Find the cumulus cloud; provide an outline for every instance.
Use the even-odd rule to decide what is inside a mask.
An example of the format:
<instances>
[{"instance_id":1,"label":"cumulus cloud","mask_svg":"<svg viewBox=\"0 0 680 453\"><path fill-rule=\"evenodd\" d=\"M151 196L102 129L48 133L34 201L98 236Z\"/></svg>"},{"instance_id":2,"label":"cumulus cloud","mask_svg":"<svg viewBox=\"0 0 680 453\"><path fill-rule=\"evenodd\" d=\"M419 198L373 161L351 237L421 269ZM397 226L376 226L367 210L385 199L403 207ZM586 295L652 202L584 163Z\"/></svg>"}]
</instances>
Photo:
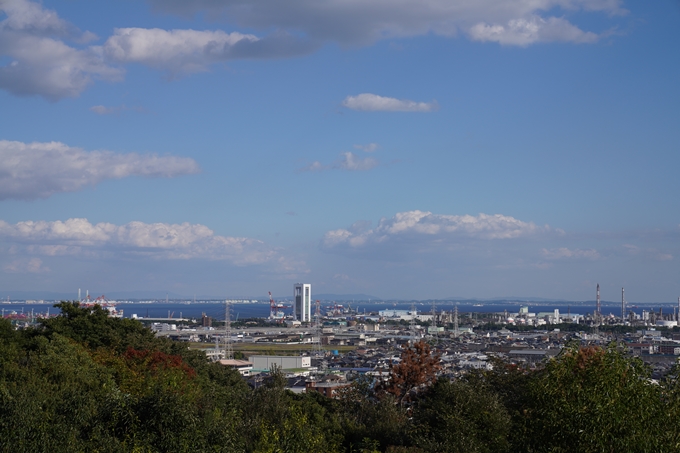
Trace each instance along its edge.
<instances>
[{"instance_id":1,"label":"cumulus cloud","mask_svg":"<svg viewBox=\"0 0 680 453\"><path fill-rule=\"evenodd\" d=\"M87 151L57 142L35 143L0 140L0 199L18 199L29 200L39 198L46 198L56 193L75 191L89 185L94 185L106 179L118 179L130 176L159 177L173 177L200 172L199 166L193 159L181 157L131 153L123 154L106 151Z\"/></svg>"},{"instance_id":2,"label":"cumulus cloud","mask_svg":"<svg viewBox=\"0 0 680 453\"><path fill-rule=\"evenodd\" d=\"M147 110L140 106L128 107L124 104L123 105L117 106L107 107L103 105L98 105L90 107L90 111L99 115L112 115L119 114L125 111L133 111L143 113Z\"/></svg>"},{"instance_id":3,"label":"cumulus cloud","mask_svg":"<svg viewBox=\"0 0 680 453\"><path fill-rule=\"evenodd\" d=\"M318 161L315 161L300 169L299 170L299 171L306 172L315 172L322 171L330 169L330 167L322 164L322 163Z\"/></svg>"},{"instance_id":4,"label":"cumulus cloud","mask_svg":"<svg viewBox=\"0 0 680 453\"><path fill-rule=\"evenodd\" d=\"M109 59L124 63L141 63L159 69L165 69L184 72L196 72L205 71L208 64L222 58L233 46L242 41L253 42L259 40L255 35L217 31L173 30L134 28L119 28L114 30L114 35L109 38L103 46L105 54Z\"/></svg>"},{"instance_id":5,"label":"cumulus cloud","mask_svg":"<svg viewBox=\"0 0 680 453\"><path fill-rule=\"evenodd\" d=\"M146 257L156 259L194 259L224 260L239 266L259 264L280 260L278 252L261 241L249 238L220 236L204 225L187 223L177 224L132 222L122 225L107 223L92 224L85 218L74 218L64 221L28 221L11 224L0 220L0 240L18 247L14 249L15 254L21 251L29 253L49 256L80 255L84 253L90 256L119 255L123 256Z\"/></svg>"},{"instance_id":6,"label":"cumulus cloud","mask_svg":"<svg viewBox=\"0 0 680 453\"><path fill-rule=\"evenodd\" d=\"M3 271L10 273L45 273L50 272L50 268L43 265L42 259L37 258L32 258L28 259L21 259L15 260L3 266Z\"/></svg>"},{"instance_id":7,"label":"cumulus cloud","mask_svg":"<svg viewBox=\"0 0 680 453\"><path fill-rule=\"evenodd\" d=\"M79 44L93 39L94 35L88 32L82 33L74 26L59 18L55 12L43 8L40 4L24 0L5 0L0 3L0 11L7 16L0 24L0 57L5 56L9 63L0 67L0 89L4 89L16 95L39 95L53 101L66 97L76 97L95 79L114 81L122 79L123 71L106 63L97 47L78 48L64 43L67 39Z\"/></svg>"},{"instance_id":8,"label":"cumulus cloud","mask_svg":"<svg viewBox=\"0 0 680 453\"><path fill-rule=\"evenodd\" d=\"M380 146L376 143L370 143L365 145L355 144L354 147L356 149L362 150L362 151L370 153L377 151L378 147Z\"/></svg>"},{"instance_id":9,"label":"cumulus cloud","mask_svg":"<svg viewBox=\"0 0 680 453\"><path fill-rule=\"evenodd\" d=\"M465 239L495 240L510 239L535 235L550 231L550 226L538 226L531 222L525 222L509 216L480 214L476 216L466 215L442 215L416 210L395 214L392 218L382 218L376 228L368 228L365 223L357 224L348 229L340 229L327 232L322 240L322 248L327 250L344 249L357 249L382 244L388 245L403 240L410 241L414 240L421 244L435 244L450 240Z\"/></svg>"},{"instance_id":10,"label":"cumulus cloud","mask_svg":"<svg viewBox=\"0 0 680 453\"><path fill-rule=\"evenodd\" d=\"M205 71L215 62L244 58L279 58L306 54L316 49L318 44L282 30L274 32L264 37L236 32L131 28L117 28L102 46L83 45L97 37L89 32L81 32L73 25L58 17L57 13L29 0L1 0L0 12L7 16L0 24L0 57L6 57L9 63L0 67L0 87L16 95L40 95L53 102L66 97L76 97L97 79L109 81L121 81L124 75L123 64L140 63L174 75ZM103 110L95 105L95 112Z\"/></svg>"},{"instance_id":11,"label":"cumulus cloud","mask_svg":"<svg viewBox=\"0 0 680 453\"><path fill-rule=\"evenodd\" d=\"M381 111L404 112L430 112L438 109L438 105L436 101L428 102L419 102L408 100L381 96L369 93L363 93L355 96L348 96L342 102L342 106L353 110L364 111Z\"/></svg>"},{"instance_id":12,"label":"cumulus cloud","mask_svg":"<svg viewBox=\"0 0 680 453\"><path fill-rule=\"evenodd\" d=\"M351 152L342 153L342 158L335 162L332 166L333 168L351 171L365 171L376 167L378 164L377 160L369 157L365 158L361 158Z\"/></svg>"},{"instance_id":13,"label":"cumulus cloud","mask_svg":"<svg viewBox=\"0 0 680 453\"><path fill-rule=\"evenodd\" d=\"M108 60L120 63L138 63L173 73L194 73L208 70L209 65L216 62L239 58L264 58L292 56L307 53L313 49L311 43L284 32L275 33L264 38L259 38L255 35L236 32L228 33L221 31L178 29L172 30L136 28L119 28L114 30L114 35L107 39L103 47L104 54Z\"/></svg>"},{"instance_id":14,"label":"cumulus cloud","mask_svg":"<svg viewBox=\"0 0 680 453\"><path fill-rule=\"evenodd\" d=\"M206 12L214 18L250 28L294 30L302 32L313 40L338 42L344 45L365 45L379 40L433 34L450 37L463 33L477 39L483 36L494 36L532 32L526 30L537 26L540 30L534 33L531 42L552 41L591 42L590 36L561 17L550 16L551 12L563 15L581 11L590 12L603 12L610 15L625 14L621 0L492 0L480 1L458 0L368 0L349 2L342 0L329 0L322 2L314 0L291 0L284 2L272 0L149 0L155 9L189 16L199 12ZM504 38L504 44L526 45L525 40ZM496 28L504 26L505 32Z\"/></svg>"},{"instance_id":15,"label":"cumulus cloud","mask_svg":"<svg viewBox=\"0 0 680 453\"><path fill-rule=\"evenodd\" d=\"M315 161L299 170L315 172L329 170L363 171L371 170L379 165L379 162L375 159L370 157L362 158L351 152L341 153L341 158L340 158L331 164L325 165L318 161Z\"/></svg>"},{"instance_id":16,"label":"cumulus cloud","mask_svg":"<svg viewBox=\"0 0 680 453\"><path fill-rule=\"evenodd\" d=\"M595 260L600 258L599 252L593 249L571 249L563 247L561 248L548 249L544 248L541 251L544 257L551 260L570 259L582 259Z\"/></svg>"},{"instance_id":17,"label":"cumulus cloud","mask_svg":"<svg viewBox=\"0 0 680 453\"><path fill-rule=\"evenodd\" d=\"M626 254L633 256L640 256L649 259L657 261L669 261L674 259L674 256L670 253L653 248L640 247L632 244L624 244L623 248Z\"/></svg>"},{"instance_id":18,"label":"cumulus cloud","mask_svg":"<svg viewBox=\"0 0 680 453\"><path fill-rule=\"evenodd\" d=\"M598 35L592 32L585 32L562 18L553 17L545 19L535 15L528 18L512 19L506 25L479 23L470 28L469 34L473 40L498 42L503 45L512 45L525 46L539 42L549 42L556 41L560 42L591 43L595 42L599 39Z\"/></svg>"},{"instance_id":19,"label":"cumulus cloud","mask_svg":"<svg viewBox=\"0 0 680 453\"><path fill-rule=\"evenodd\" d=\"M493 0L473 2L466 0L366 0L362 2L301 0L150 0L154 8L168 12L192 15L201 12L248 30L260 30L268 34L261 36L237 31L174 29L117 28L103 45L85 45L97 38L93 33L81 31L35 0L0 0L0 14L7 16L0 23L0 57L9 62L0 67L0 87L16 95L40 95L52 101L77 96L96 80L117 81L123 80L125 64L138 63L164 71L171 76L206 71L216 62L247 58L283 58L308 54L328 42L336 42L346 46L371 44L377 40L433 34L449 37L464 34L475 40L523 46L541 42L591 43L608 34L582 30L564 17L577 12L603 12L610 15L625 14L621 0ZM405 101L365 94L345 99L345 106L362 110L429 111L436 108L436 103Z\"/></svg>"}]
</instances>

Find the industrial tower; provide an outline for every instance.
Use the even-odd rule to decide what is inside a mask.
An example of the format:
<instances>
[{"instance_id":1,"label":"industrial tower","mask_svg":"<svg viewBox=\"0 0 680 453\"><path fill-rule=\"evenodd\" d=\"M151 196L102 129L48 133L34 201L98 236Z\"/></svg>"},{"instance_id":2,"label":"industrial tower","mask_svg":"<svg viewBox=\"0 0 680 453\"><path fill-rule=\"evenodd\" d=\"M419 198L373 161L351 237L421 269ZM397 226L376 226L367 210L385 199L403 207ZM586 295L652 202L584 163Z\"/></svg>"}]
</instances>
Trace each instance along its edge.
<instances>
[{"instance_id":1,"label":"industrial tower","mask_svg":"<svg viewBox=\"0 0 680 453\"><path fill-rule=\"evenodd\" d=\"M231 326L230 311L231 309L229 300L225 300L225 345L224 358L228 360L233 359L232 336Z\"/></svg>"}]
</instances>

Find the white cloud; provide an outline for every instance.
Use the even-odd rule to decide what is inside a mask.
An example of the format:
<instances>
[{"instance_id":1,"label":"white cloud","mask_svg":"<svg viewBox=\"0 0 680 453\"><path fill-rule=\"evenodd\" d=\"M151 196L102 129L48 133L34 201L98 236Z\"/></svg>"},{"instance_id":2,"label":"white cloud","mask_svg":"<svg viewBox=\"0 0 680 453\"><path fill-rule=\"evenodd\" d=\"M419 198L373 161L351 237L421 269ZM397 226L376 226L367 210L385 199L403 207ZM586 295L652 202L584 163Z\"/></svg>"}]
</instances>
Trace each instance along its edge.
<instances>
[{"instance_id":1,"label":"white cloud","mask_svg":"<svg viewBox=\"0 0 680 453\"><path fill-rule=\"evenodd\" d=\"M94 47L80 49L67 45L63 40L68 39L78 42L83 42L93 39L92 33L82 33L75 27L59 18L56 13L43 8L40 4L24 0L6 0L0 3L0 10L8 16L0 24L0 56L7 57L10 63L0 67L0 87L16 95L40 95L53 101L66 97L77 97L95 78L111 81L116 81L122 79L123 71L105 63L98 48Z\"/></svg>"},{"instance_id":2,"label":"white cloud","mask_svg":"<svg viewBox=\"0 0 680 453\"><path fill-rule=\"evenodd\" d=\"M584 43L583 35L566 29L565 22L575 29L581 31L561 18L548 15L555 12L561 15L582 11L589 12L602 12L612 15L625 13L621 0L486 0L482 1L456 0L368 0L357 1L337 0L289 0L284 2L274 0L150 0L154 8L168 12L190 15L203 11L217 18L239 26L260 29L272 28L302 32L313 40L337 42L346 45L364 45L378 40L432 34L443 36L454 36L460 33L469 34L474 38L479 31L474 27L485 26L494 27L498 26L522 28L521 20L529 24L536 17L545 21L533 42L561 40ZM506 44L515 44L509 40Z\"/></svg>"},{"instance_id":3,"label":"white cloud","mask_svg":"<svg viewBox=\"0 0 680 453\"><path fill-rule=\"evenodd\" d=\"M88 185L94 185L106 179L118 179L130 176L159 177L173 177L200 172L199 166L193 159L181 157L131 153L123 154L106 151L87 151L57 142L35 143L0 140L0 199L22 199L27 200L48 197L59 192L69 192L79 190Z\"/></svg>"},{"instance_id":4,"label":"white cloud","mask_svg":"<svg viewBox=\"0 0 680 453\"><path fill-rule=\"evenodd\" d=\"M363 93L355 96L348 96L343 100L342 105L347 108L360 111L381 111L404 112L430 112L438 109L438 105L436 101L428 102L419 102L388 97L367 93Z\"/></svg>"},{"instance_id":5,"label":"white cloud","mask_svg":"<svg viewBox=\"0 0 680 453\"><path fill-rule=\"evenodd\" d=\"M377 151L378 147L380 146L376 143L370 143L368 144L364 145L356 144L352 146L356 149L357 149L370 153Z\"/></svg>"},{"instance_id":6,"label":"white cloud","mask_svg":"<svg viewBox=\"0 0 680 453\"><path fill-rule=\"evenodd\" d=\"M377 160L369 157L365 158L361 158L351 152L342 153L342 158L337 161L333 164L333 168L351 171L365 171L376 167L378 164Z\"/></svg>"},{"instance_id":7,"label":"white cloud","mask_svg":"<svg viewBox=\"0 0 680 453\"><path fill-rule=\"evenodd\" d=\"M379 165L379 162L375 159L370 157L362 158L351 152L341 153L341 158L329 165L323 165L320 161L315 161L299 170L302 171L308 171L315 172L329 170L363 171L371 170Z\"/></svg>"},{"instance_id":8,"label":"white cloud","mask_svg":"<svg viewBox=\"0 0 680 453\"><path fill-rule=\"evenodd\" d=\"M323 171L328 169L331 167L323 165L320 161L315 161L310 164L300 169L299 171L306 172L306 171L313 172Z\"/></svg>"},{"instance_id":9,"label":"white cloud","mask_svg":"<svg viewBox=\"0 0 680 453\"><path fill-rule=\"evenodd\" d=\"M86 256L123 256L146 257L154 259L195 259L224 260L240 266L277 262L281 260L278 252L261 241L249 238L220 236L204 225L184 223L176 224L132 222L122 225L107 223L92 224L86 219L75 218L64 221L28 221L11 224L0 220L0 240L19 247L14 249L14 253L29 253L47 256L79 255Z\"/></svg>"},{"instance_id":10,"label":"white cloud","mask_svg":"<svg viewBox=\"0 0 680 453\"><path fill-rule=\"evenodd\" d=\"M381 219L376 228L366 228L365 224L358 224L349 229L340 229L327 232L322 241L322 247L327 250L342 249L356 249L381 244L390 245L401 240L414 241L419 244L435 245L447 240L468 239L493 240L508 239L531 236L551 231L549 226L540 227L530 222L524 222L509 216L480 214L476 216L466 215L442 215L416 210L398 213L390 219L385 218Z\"/></svg>"},{"instance_id":11,"label":"white cloud","mask_svg":"<svg viewBox=\"0 0 680 453\"><path fill-rule=\"evenodd\" d=\"M172 30L118 27L102 46L84 44L98 38L90 32L83 32L38 2L26 0L0 0L0 11L7 16L0 24L0 57L9 62L0 68L0 88L16 95L40 95L52 101L77 96L96 80L117 81L123 80L125 64L138 63L162 70L172 75L205 71L216 62L247 58L284 58L310 53L329 41L346 45L366 45L379 40L433 34L449 37L464 34L477 41L492 41L507 45L525 46L533 43L557 41L579 43L593 42L605 35L583 30L566 19L566 15L581 12L602 12L613 15L626 13L620 0L489 0L481 1L457 0L367 0L361 1L329 0L322 2L315 0L150 0L155 9L191 15L204 11L214 18L223 18L234 26L270 33L260 37L253 34L218 30ZM347 107L365 110L429 111L436 107L435 103L416 102L377 97L361 99L365 95L346 98Z\"/></svg>"},{"instance_id":12,"label":"white cloud","mask_svg":"<svg viewBox=\"0 0 680 453\"><path fill-rule=\"evenodd\" d=\"M21 259L15 260L3 266L3 271L10 273L45 273L50 272L50 268L43 265L42 259L37 258L32 258L28 259Z\"/></svg>"},{"instance_id":13,"label":"white cloud","mask_svg":"<svg viewBox=\"0 0 680 453\"><path fill-rule=\"evenodd\" d=\"M140 113L144 113L147 111L142 107L137 106L133 107L127 107L124 103L123 105L117 106L107 107L103 105L98 105L90 107L90 111L99 115L109 115L118 114L125 111L135 111Z\"/></svg>"},{"instance_id":14,"label":"white cloud","mask_svg":"<svg viewBox=\"0 0 680 453\"><path fill-rule=\"evenodd\" d=\"M646 257L645 258L657 261L670 261L674 259L674 256L670 253L666 252L653 248L645 248L630 244L624 244L623 247L624 251L629 255Z\"/></svg>"},{"instance_id":15,"label":"white cloud","mask_svg":"<svg viewBox=\"0 0 680 453\"><path fill-rule=\"evenodd\" d=\"M589 43L595 42L600 38L597 34L590 32L585 32L562 18L553 17L545 19L535 15L528 18L512 19L506 25L479 23L472 27L469 32L472 40L497 42L503 45L512 45L525 46L539 42L549 42L556 41L560 42Z\"/></svg>"},{"instance_id":16,"label":"white cloud","mask_svg":"<svg viewBox=\"0 0 680 453\"><path fill-rule=\"evenodd\" d=\"M241 41L254 42L259 40L255 35L237 33L227 33L220 31L173 30L134 28L119 28L114 30L114 35L109 38L103 46L105 55L111 60L123 63L141 63L154 68L187 73L205 71L209 64L223 59L232 47Z\"/></svg>"},{"instance_id":17,"label":"white cloud","mask_svg":"<svg viewBox=\"0 0 680 453\"><path fill-rule=\"evenodd\" d=\"M186 29L165 30L161 29L129 28L119 28L114 30L114 35L107 40L103 47L104 54L108 60L120 63L138 63L173 73L191 73L207 71L210 65L216 62L242 58L264 58L292 56L307 53L315 48L310 43L284 32L275 33L263 38L250 34L244 34L237 32L227 33L221 30L213 31L208 30L202 31Z\"/></svg>"},{"instance_id":18,"label":"white cloud","mask_svg":"<svg viewBox=\"0 0 680 453\"><path fill-rule=\"evenodd\" d=\"M584 259L595 260L600 258L599 252L593 249L571 249L563 247L561 248L548 249L544 248L541 251L544 257L551 260L568 259Z\"/></svg>"}]
</instances>

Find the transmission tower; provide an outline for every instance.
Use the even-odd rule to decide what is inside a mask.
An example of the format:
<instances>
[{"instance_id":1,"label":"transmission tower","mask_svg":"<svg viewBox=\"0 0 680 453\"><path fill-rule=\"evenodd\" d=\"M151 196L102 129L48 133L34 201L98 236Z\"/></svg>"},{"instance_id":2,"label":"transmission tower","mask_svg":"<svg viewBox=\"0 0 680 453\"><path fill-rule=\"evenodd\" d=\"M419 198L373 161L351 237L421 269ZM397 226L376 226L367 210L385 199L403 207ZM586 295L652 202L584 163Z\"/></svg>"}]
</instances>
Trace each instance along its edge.
<instances>
[{"instance_id":1,"label":"transmission tower","mask_svg":"<svg viewBox=\"0 0 680 453\"><path fill-rule=\"evenodd\" d=\"M459 330L458 310L458 306L457 303L454 309L454 337L458 338L460 333Z\"/></svg>"},{"instance_id":2,"label":"transmission tower","mask_svg":"<svg viewBox=\"0 0 680 453\"><path fill-rule=\"evenodd\" d=\"M315 320L315 324L313 344L313 351L314 355L319 356L323 355L323 350L321 342L321 336L322 332L321 323L320 300L316 300L315 305L315 314L314 316Z\"/></svg>"},{"instance_id":3,"label":"transmission tower","mask_svg":"<svg viewBox=\"0 0 680 453\"><path fill-rule=\"evenodd\" d=\"M229 300L225 300L225 349L224 353L225 359L229 360L233 358L232 337L230 311L231 308Z\"/></svg>"},{"instance_id":4,"label":"transmission tower","mask_svg":"<svg viewBox=\"0 0 680 453\"><path fill-rule=\"evenodd\" d=\"M416 307L414 302L411 306L411 312L410 327L412 339L412 343L415 344L416 340Z\"/></svg>"},{"instance_id":5,"label":"transmission tower","mask_svg":"<svg viewBox=\"0 0 680 453\"><path fill-rule=\"evenodd\" d=\"M438 344L438 332L437 327L436 306L436 301L433 300L432 307L432 323L433 331L435 336L435 340Z\"/></svg>"}]
</instances>

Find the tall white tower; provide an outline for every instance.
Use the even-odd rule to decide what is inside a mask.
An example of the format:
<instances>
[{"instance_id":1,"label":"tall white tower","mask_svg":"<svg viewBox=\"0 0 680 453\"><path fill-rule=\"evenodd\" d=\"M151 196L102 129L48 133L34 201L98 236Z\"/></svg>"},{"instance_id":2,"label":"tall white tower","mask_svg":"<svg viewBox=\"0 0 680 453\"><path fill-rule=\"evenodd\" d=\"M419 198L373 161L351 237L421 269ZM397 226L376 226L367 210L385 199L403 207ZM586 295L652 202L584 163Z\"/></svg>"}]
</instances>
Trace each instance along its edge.
<instances>
[{"instance_id":1,"label":"tall white tower","mask_svg":"<svg viewBox=\"0 0 680 453\"><path fill-rule=\"evenodd\" d=\"M294 294L293 315L295 319L304 322L311 322L312 318L311 299L312 301L311 290L311 284L299 283L294 284Z\"/></svg>"}]
</instances>

